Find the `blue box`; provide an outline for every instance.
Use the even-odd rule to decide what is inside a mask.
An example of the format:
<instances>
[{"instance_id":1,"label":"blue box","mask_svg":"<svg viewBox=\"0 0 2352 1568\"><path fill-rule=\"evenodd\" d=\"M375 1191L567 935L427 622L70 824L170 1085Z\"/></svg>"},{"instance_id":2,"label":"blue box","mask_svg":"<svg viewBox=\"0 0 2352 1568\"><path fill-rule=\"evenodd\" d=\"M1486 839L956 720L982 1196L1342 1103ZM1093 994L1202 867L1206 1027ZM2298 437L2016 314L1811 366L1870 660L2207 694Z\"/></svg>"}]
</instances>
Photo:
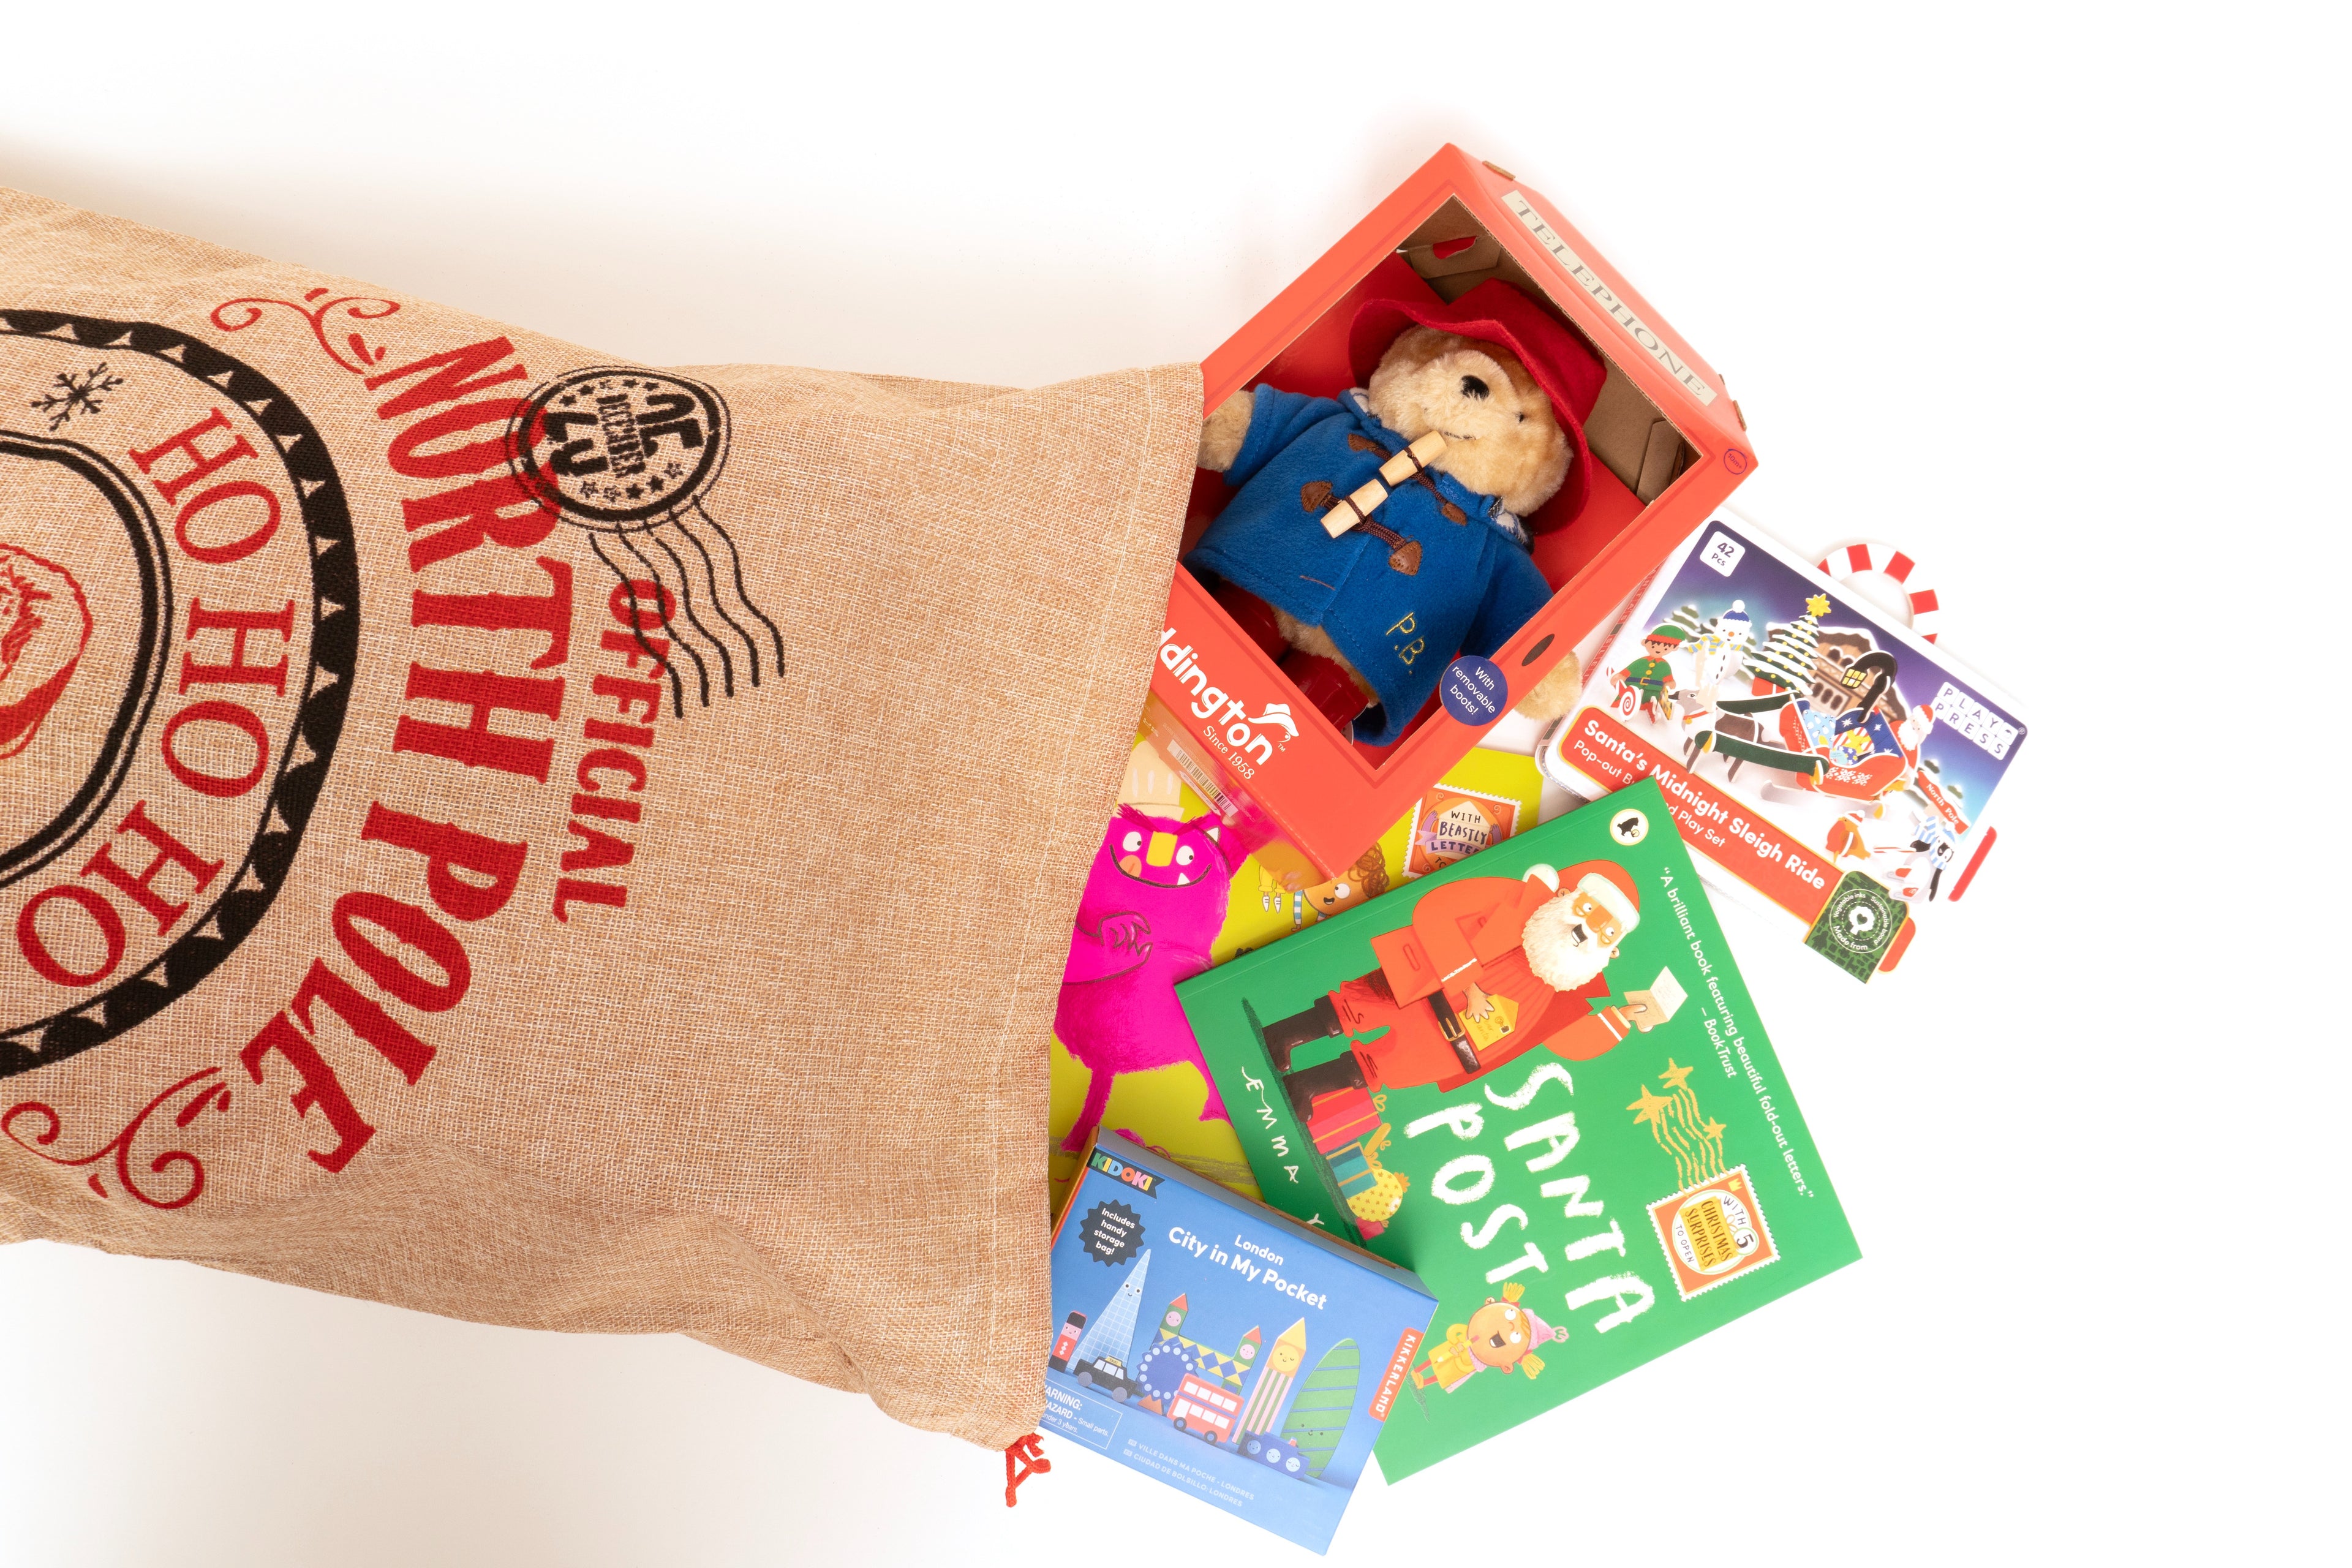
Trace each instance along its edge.
<instances>
[{"instance_id":1,"label":"blue box","mask_svg":"<svg viewBox=\"0 0 2352 1568\"><path fill-rule=\"evenodd\" d=\"M1327 1550L1389 1412L1409 1391L1409 1375L1436 1302L1414 1274L1231 1192L1108 1131L1097 1135L1055 1226L1051 1253L1055 1331L1048 1353L1044 1427L1318 1552Z\"/></svg>"}]
</instances>

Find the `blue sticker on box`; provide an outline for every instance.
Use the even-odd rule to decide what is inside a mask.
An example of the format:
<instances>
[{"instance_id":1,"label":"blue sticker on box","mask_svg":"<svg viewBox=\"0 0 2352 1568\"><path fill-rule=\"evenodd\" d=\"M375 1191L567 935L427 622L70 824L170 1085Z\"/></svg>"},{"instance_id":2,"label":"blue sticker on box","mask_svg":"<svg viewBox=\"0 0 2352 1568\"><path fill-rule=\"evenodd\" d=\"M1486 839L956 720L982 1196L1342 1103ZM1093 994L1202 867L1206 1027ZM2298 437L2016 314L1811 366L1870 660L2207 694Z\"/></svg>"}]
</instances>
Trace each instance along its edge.
<instances>
[{"instance_id":1,"label":"blue sticker on box","mask_svg":"<svg viewBox=\"0 0 2352 1568\"><path fill-rule=\"evenodd\" d=\"M1499 720L1507 706L1508 689L1507 678L1496 664L1480 656L1460 655L1449 664L1440 680L1439 689L1444 706L1450 714L1465 725L1483 726Z\"/></svg>"}]
</instances>

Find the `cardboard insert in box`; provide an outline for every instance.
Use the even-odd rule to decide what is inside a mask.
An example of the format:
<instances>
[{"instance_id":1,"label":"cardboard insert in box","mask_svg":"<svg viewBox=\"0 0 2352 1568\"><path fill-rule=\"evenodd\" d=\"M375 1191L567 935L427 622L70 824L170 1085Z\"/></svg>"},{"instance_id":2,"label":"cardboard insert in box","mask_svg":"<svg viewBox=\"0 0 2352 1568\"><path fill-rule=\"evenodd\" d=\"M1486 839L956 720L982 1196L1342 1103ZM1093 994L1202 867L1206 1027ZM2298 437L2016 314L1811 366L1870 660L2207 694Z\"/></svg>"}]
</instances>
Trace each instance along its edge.
<instances>
[{"instance_id":1,"label":"cardboard insert in box","mask_svg":"<svg viewBox=\"0 0 2352 1568\"><path fill-rule=\"evenodd\" d=\"M1583 512L1566 527L1546 533L1534 518L1533 560L1555 593L1549 603L1494 656L1507 691L1470 690L1456 709L1433 698L1392 746L1365 746L1326 721L1187 570L1177 571L1145 720L1153 740L1201 793L1231 818L1255 817L1281 841L1264 853L1285 873L1310 880L1335 874L1392 824L1729 494L1755 465L1742 420L1722 381L1538 191L1449 144L1202 363L1208 410L1246 385L1332 397L1353 384L1347 334L1360 304L1379 299L1451 300L1492 277L1507 279L1580 335L1607 364L1607 377L1584 429L1592 458ZM1231 496L1223 476L1199 474L1185 540L1188 551Z\"/></svg>"}]
</instances>

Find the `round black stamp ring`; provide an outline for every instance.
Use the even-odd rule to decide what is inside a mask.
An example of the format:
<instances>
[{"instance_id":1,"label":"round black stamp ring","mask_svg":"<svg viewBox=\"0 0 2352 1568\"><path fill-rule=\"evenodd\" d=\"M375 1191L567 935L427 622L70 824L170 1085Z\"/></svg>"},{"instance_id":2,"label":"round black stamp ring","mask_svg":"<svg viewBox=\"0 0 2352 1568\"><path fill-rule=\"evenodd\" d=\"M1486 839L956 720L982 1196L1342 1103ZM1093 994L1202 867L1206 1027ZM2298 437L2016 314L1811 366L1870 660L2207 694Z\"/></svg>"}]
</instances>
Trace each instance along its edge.
<instances>
[{"instance_id":1,"label":"round black stamp ring","mask_svg":"<svg viewBox=\"0 0 2352 1568\"><path fill-rule=\"evenodd\" d=\"M698 500L718 482L725 465L730 433L726 405L714 389L685 377L635 366L594 366L571 372L535 391L509 428L509 459L516 476L537 499L588 528L617 532L668 516Z\"/></svg>"}]
</instances>

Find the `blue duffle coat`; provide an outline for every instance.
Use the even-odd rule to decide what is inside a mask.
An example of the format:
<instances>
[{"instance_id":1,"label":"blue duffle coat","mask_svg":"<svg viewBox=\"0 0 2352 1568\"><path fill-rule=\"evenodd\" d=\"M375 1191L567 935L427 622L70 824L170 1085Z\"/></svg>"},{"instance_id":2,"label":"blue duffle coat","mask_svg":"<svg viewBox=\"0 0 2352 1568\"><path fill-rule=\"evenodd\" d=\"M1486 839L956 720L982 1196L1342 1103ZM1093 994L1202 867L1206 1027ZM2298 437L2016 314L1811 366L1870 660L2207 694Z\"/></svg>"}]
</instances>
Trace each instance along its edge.
<instances>
[{"instance_id":1,"label":"blue duffle coat","mask_svg":"<svg viewBox=\"0 0 2352 1568\"><path fill-rule=\"evenodd\" d=\"M1374 689L1378 700L1354 721L1355 739L1373 745L1392 743L1426 702L1447 662L1461 651L1490 657L1549 600L1551 590L1531 560L1520 521L1499 503L1434 470L1398 486L1368 522L1332 539L1319 523L1324 511L1363 484L1407 442L1373 416L1360 389L1336 399L1309 397L1264 386L1255 390L1250 426L1226 481L1238 491L1186 559L1187 566L1233 582L1307 625L1319 626Z\"/></svg>"}]
</instances>

